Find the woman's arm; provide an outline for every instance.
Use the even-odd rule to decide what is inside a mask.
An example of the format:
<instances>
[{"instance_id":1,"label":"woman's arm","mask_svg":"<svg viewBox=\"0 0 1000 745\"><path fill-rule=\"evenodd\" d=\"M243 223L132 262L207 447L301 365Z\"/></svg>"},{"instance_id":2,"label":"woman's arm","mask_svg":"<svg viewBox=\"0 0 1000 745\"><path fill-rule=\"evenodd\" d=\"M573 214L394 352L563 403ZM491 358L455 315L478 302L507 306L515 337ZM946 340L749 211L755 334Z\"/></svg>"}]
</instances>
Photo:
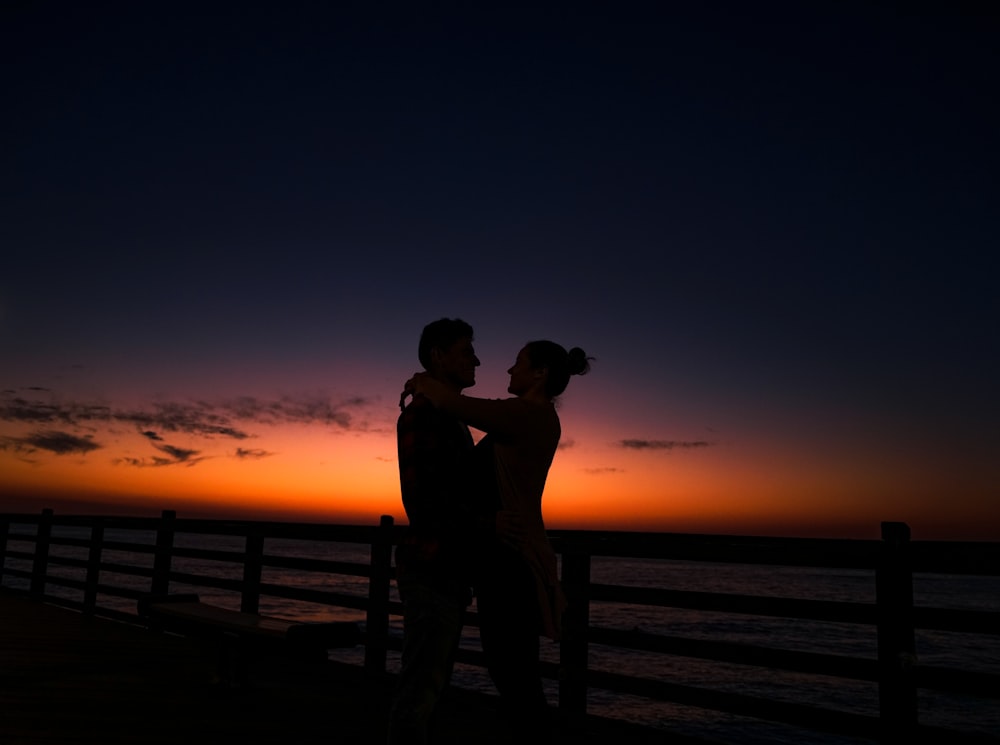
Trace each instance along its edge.
<instances>
[{"instance_id":1,"label":"woman's arm","mask_svg":"<svg viewBox=\"0 0 1000 745\"><path fill-rule=\"evenodd\" d=\"M501 399L486 399L467 396L460 394L439 381L423 373L418 373L406 383L406 391L422 395L436 407L448 412L472 427L488 433L501 434L515 433L525 420L525 409L515 398Z\"/></svg>"}]
</instances>

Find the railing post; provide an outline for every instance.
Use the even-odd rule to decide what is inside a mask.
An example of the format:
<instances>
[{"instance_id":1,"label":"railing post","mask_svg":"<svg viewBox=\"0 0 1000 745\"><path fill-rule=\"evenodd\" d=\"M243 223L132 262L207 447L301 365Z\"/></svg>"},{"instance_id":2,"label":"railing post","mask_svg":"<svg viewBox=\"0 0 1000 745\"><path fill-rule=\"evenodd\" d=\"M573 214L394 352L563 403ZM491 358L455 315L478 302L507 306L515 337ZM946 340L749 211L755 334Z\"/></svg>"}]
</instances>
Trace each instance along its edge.
<instances>
[{"instance_id":1,"label":"railing post","mask_svg":"<svg viewBox=\"0 0 1000 745\"><path fill-rule=\"evenodd\" d=\"M84 614L94 614L96 610L98 589L100 574L100 564L102 557L104 534L104 526L98 516L91 527L91 533L84 593Z\"/></svg>"},{"instance_id":2,"label":"railing post","mask_svg":"<svg viewBox=\"0 0 1000 745\"><path fill-rule=\"evenodd\" d=\"M913 583L910 550L910 529L905 523L883 522L879 561L876 573L876 589L881 743L909 742L915 735L918 717L917 689L915 679L916 656L913 611Z\"/></svg>"},{"instance_id":3,"label":"railing post","mask_svg":"<svg viewBox=\"0 0 1000 745\"><path fill-rule=\"evenodd\" d=\"M386 673L389 623L388 612L391 572L393 517L383 514L371 546L371 566L365 638L365 670L372 675L381 675Z\"/></svg>"},{"instance_id":4,"label":"railing post","mask_svg":"<svg viewBox=\"0 0 1000 745\"><path fill-rule=\"evenodd\" d=\"M30 586L30 594L38 596L44 596L46 584L46 578L52 526L53 512L52 508L44 508L37 525L35 545Z\"/></svg>"},{"instance_id":5,"label":"railing post","mask_svg":"<svg viewBox=\"0 0 1000 745\"><path fill-rule=\"evenodd\" d=\"M171 569L174 538L175 531L174 522L177 514L172 510L164 510L161 514L161 520L157 531L152 582L151 593L159 595L167 594L169 587L169 576Z\"/></svg>"},{"instance_id":6,"label":"railing post","mask_svg":"<svg viewBox=\"0 0 1000 745\"><path fill-rule=\"evenodd\" d=\"M560 716L571 720L581 718L587 713L587 686L591 556L587 552L570 550L562 552L562 586L567 599L567 606L563 614L562 635L560 643L559 696L558 704Z\"/></svg>"},{"instance_id":7,"label":"railing post","mask_svg":"<svg viewBox=\"0 0 1000 745\"><path fill-rule=\"evenodd\" d=\"M243 586L241 598L241 611L247 613L258 613L260 604L260 589L262 574L264 538L262 533L248 533L246 537L243 579Z\"/></svg>"},{"instance_id":8,"label":"railing post","mask_svg":"<svg viewBox=\"0 0 1000 745\"><path fill-rule=\"evenodd\" d=\"M5 517L0 522L0 543L2 543L2 548L0 548L0 583L1 585L5 569L7 553L9 543L10 523L9 519Z\"/></svg>"}]
</instances>

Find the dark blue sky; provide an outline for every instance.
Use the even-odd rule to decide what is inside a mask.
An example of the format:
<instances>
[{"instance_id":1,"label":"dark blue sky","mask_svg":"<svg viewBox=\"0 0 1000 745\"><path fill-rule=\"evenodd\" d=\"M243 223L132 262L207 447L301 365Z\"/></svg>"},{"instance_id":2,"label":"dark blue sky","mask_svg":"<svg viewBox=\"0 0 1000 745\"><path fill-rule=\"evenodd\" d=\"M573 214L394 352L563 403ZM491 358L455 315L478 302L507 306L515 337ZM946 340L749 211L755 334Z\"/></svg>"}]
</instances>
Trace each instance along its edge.
<instances>
[{"instance_id":1,"label":"dark blue sky","mask_svg":"<svg viewBox=\"0 0 1000 745\"><path fill-rule=\"evenodd\" d=\"M997 273L997 14L972 3L620 3L420 9L367 3L14 3L0 11L5 109L0 304L1 388L46 387L65 395L196 394L238 387L303 387L310 370L333 379L344 369L378 371L354 389L388 400L415 362L414 341L423 323L446 314L473 321L484 360L482 395L502 395L504 372L522 341L543 336L593 352L602 372L579 405L621 437L690 438L703 428L766 436L863 437L862 450L897 437L912 443L899 462L947 449L964 451L956 467L989 476L1000 439ZM69 368L93 371L82 388L57 372Z\"/></svg>"}]
</instances>

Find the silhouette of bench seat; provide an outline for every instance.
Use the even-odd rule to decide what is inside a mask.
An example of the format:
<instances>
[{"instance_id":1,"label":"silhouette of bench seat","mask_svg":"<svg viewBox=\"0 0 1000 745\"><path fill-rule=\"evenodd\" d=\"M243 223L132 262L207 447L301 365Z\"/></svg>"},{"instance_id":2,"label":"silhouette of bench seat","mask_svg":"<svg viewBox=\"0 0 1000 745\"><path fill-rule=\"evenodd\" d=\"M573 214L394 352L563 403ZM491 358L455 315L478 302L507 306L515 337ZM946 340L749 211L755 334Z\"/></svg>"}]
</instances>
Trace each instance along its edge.
<instances>
[{"instance_id":1,"label":"silhouette of bench seat","mask_svg":"<svg viewBox=\"0 0 1000 745\"><path fill-rule=\"evenodd\" d=\"M354 646L362 642L362 631L357 623L348 621L305 623L233 610L202 602L197 594L175 594L171 595L148 595L138 598L138 613L152 630L176 633L215 642L220 650L220 674L230 682L240 682L244 675L246 658L254 653L279 653L298 659L325 661L328 649Z\"/></svg>"}]
</instances>

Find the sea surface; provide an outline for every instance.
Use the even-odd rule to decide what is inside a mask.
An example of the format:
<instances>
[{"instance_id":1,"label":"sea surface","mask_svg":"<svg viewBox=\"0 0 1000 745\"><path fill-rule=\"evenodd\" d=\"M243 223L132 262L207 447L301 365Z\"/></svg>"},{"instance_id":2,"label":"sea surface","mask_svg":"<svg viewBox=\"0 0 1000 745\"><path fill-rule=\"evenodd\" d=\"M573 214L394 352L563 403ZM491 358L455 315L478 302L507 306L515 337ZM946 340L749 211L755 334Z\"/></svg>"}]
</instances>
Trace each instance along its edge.
<instances>
[{"instance_id":1,"label":"sea surface","mask_svg":"<svg viewBox=\"0 0 1000 745\"><path fill-rule=\"evenodd\" d=\"M866 603L875 603L874 572L862 571L594 557L591 581L628 586ZM879 713L876 683L796 673L591 645L589 661L590 668L680 684L874 716ZM596 602L591 606L591 625L698 639L730 641L769 647L870 659L876 658L876 629L868 626ZM787 744L852 745L872 740L817 733L766 721L601 691L589 692L588 712L739 745ZM918 630L917 653L920 665L1000 673L1000 636ZM919 573L913 580L916 606L1000 611L1000 578ZM995 699L920 691L920 722L1000 738L1000 707ZM266 554L310 557L364 564L370 562L368 545L269 539ZM368 596L368 578L265 568L263 582ZM303 621L364 620L363 611L266 597L261 598L261 613ZM243 567L232 563L176 558L173 570L238 580ZM177 544L241 552L242 538L177 535ZM452 684L492 692L492 683L483 669L459 663ZM239 597L224 590L173 584L171 592L198 592L206 601L238 609ZM149 554L105 551L104 561L151 567ZM145 579L104 572L101 583L148 591ZM109 594L98 598L98 605L134 613L134 603ZM333 658L361 665L363 651L330 650ZM467 626L461 645L470 650L479 649L478 629ZM558 643L542 639L542 659L558 662ZM82 548L53 546L51 554L86 558ZM81 579L81 569L58 568L51 573ZM559 701L556 681L546 682L550 703ZM390 634L402 637L400 618L390 618ZM75 591L49 587L49 592L80 600ZM136 536L134 530L125 540L152 543L152 536ZM390 652L388 670L398 670L398 654ZM3 584L17 586L19 581L5 576Z\"/></svg>"}]
</instances>

